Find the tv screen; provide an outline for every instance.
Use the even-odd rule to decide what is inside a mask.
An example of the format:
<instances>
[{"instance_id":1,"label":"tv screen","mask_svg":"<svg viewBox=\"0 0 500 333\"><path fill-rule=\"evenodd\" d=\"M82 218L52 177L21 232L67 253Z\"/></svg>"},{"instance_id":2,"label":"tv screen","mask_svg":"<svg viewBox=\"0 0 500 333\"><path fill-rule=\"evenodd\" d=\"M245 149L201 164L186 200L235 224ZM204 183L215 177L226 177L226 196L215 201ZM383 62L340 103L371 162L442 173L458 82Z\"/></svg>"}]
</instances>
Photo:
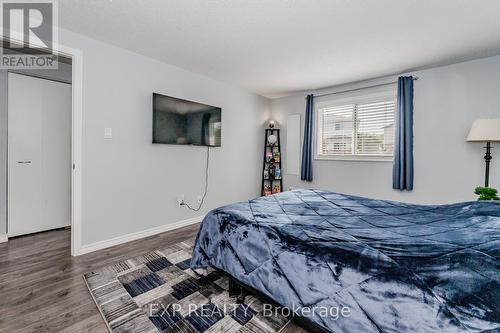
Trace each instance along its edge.
<instances>
[{"instance_id":1,"label":"tv screen","mask_svg":"<svg viewBox=\"0 0 500 333\"><path fill-rule=\"evenodd\" d=\"M153 93L153 143L186 145L217 146L221 146L221 129L222 125L221 112L221 108L195 102Z\"/></svg>"}]
</instances>

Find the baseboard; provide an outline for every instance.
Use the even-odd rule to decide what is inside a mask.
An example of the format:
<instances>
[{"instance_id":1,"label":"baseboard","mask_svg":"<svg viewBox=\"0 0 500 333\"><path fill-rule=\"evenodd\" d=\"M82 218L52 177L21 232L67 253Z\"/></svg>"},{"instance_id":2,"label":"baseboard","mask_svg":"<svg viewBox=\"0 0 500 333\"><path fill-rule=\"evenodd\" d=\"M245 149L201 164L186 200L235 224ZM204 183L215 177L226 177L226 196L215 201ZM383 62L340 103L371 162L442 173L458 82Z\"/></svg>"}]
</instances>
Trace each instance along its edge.
<instances>
[{"instance_id":1,"label":"baseboard","mask_svg":"<svg viewBox=\"0 0 500 333\"><path fill-rule=\"evenodd\" d=\"M194 224L199 223L203 220L203 216L193 218L172 223L149 229L116 237L111 239L97 242L91 244L85 245L75 251L75 255L77 256L89 253L114 246L151 236L161 233L169 231L187 226Z\"/></svg>"},{"instance_id":2,"label":"baseboard","mask_svg":"<svg viewBox=\"0 0 500 333\"><path fill-rule=\"evenodd\" d=\"M0 243L6 242L8 241L8 237L7 234L0 234Z\"/></svg>"}]
</instances>

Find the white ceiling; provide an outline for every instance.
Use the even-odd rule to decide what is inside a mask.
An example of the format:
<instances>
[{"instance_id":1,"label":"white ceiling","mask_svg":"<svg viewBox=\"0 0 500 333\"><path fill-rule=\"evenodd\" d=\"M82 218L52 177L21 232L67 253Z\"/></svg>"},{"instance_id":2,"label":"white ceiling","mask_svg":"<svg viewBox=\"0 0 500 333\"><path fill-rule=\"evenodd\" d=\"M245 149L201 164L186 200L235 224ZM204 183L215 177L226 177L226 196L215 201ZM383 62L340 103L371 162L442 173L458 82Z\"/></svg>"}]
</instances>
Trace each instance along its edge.
<instances>
[{"instance_id":1,"label":"white ceiling","mask_svg":"<svg viewBox=\"0 0 500 333\"><path fill-rule=\"evenodd\" d=\"M59 22L62 27L213 78L231 83L271 98L286 95L294 92L350 82L481 57L500 54L500 0L175 0L59 0Z\"/></svg>"}]
</instances>

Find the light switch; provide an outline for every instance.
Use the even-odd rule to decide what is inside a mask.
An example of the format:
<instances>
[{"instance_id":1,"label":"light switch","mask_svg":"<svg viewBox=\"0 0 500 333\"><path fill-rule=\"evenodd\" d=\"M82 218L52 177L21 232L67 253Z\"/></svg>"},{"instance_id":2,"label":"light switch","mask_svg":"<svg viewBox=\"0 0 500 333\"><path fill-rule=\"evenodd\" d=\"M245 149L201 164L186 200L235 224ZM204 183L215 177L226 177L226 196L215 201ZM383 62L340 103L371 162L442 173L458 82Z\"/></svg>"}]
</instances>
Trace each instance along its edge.
<instances>
[{"instance_id":1,"label":"light switch","mask_svg":"<svg viewBox=\"0 0 500 333\"><path fill-rule=\"evenodd\" d=\"M107 139L111 139L112 137L112 128L104 128L104 138Z\"/></svg>"}]
</instances>

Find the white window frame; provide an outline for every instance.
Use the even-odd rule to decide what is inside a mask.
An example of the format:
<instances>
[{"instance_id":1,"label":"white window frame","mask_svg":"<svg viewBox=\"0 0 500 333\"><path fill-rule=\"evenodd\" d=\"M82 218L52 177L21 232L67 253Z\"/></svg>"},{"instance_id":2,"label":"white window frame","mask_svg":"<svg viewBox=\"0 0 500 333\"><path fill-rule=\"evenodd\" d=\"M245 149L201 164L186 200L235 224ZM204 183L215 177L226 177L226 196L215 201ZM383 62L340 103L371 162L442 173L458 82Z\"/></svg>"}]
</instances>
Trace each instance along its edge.
<instances>
[{"instance_id":1,"label":"white window frame","mask_svg":"<svg viewBox=\"0 0 500 333\"><path fill-rule=\"evenodd\" d=\"M315 125L314 123L315 130L313 131L315 136L314 143L314 160L354 161L393 162L394 156L394 152L390 155L328 155L320 154L320 143L321 137L320 114L319 110L328 107L333 107L351 104L360 104L380 102L389 99L393 99L397 104L397 92L394 86L381 92L368 93L361 90L356 95L352 95L348 97L343 97L331 98L327 100L321 100L315 103L314 107Z\"/></svg>"}]
</instances>

